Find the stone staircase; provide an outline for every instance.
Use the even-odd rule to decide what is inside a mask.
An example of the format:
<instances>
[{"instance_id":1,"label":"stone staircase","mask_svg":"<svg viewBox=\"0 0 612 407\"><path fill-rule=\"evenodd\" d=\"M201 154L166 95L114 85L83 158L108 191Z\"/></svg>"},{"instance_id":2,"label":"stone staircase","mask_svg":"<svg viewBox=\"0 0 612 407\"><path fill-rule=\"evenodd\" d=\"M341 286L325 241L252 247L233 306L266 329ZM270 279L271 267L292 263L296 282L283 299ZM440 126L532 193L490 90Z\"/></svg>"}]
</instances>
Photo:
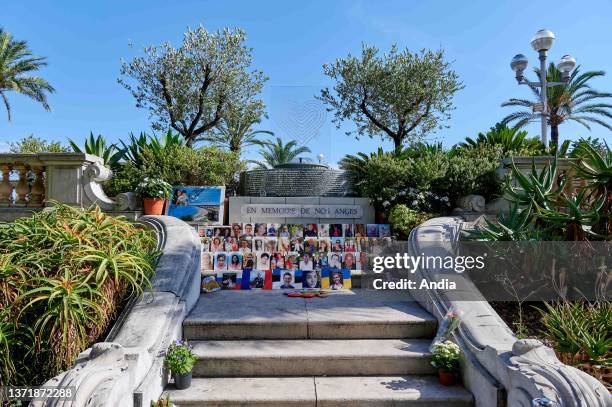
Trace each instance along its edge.
<instances>
[{"instance_id":1,"label":"stone staircase","mask_svg":"<svg viewBox=\"0 0 612 407\"><path fill-rule=\"evenodd\" d=\"M406 301L406 293L355 290L335 293L324 299L289 298L276 291L228 291L203 296L183 324L183 337L191 342L198 357L191 388L178 392L171 383L166 391L176 406L424 406L466 407L474 405L472 395L461 386L447 387L439 385L429 358L428 348L435 333L436 320L414 302Z\"/></svg>"}]
</instances>

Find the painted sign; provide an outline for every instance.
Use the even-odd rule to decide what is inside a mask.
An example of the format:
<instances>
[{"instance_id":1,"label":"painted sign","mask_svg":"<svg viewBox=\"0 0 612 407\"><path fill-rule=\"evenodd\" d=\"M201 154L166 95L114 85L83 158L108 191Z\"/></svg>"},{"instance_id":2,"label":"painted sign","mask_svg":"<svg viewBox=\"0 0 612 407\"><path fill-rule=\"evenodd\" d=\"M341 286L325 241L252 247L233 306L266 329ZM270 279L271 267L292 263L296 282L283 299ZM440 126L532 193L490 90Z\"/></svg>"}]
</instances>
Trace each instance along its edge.
<instances>
[{"instance_id":1,"label":"painted sign","mask_svg":"<svg viewBox=\"0 0 612 407\"><path fill-rule=\"evenodd\" d=\"M363 208L359 205L319 205L297 204L243 204L241 208L241 213L243 217L260 218L272 217L273 218L341 218L354 219L363 217Z\"/></svg>"},{"instance_id":2,"label":"painted sign","mask_svg":"<svg viewBox=\"0 0 612 407\"><path fill-rule=\"evenodd\" d=\"M221 224L223 221L223 213L225 194L225 187L207 187L189 186L187 187L175 187L168 211L168 216L174 216L185 221L215 224Z\"/></svg>"}]
</instances>

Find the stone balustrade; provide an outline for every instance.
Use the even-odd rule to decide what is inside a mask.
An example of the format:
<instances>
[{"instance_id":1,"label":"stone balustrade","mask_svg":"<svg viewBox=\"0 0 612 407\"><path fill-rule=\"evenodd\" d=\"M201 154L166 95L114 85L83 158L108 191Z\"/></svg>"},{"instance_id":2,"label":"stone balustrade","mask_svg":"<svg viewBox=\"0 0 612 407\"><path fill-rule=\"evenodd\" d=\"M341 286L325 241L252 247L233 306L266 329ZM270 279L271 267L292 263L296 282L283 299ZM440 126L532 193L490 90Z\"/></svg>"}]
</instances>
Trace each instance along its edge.
<instances>
[{"instance_id":1,"label":"stone balustrade","mask_svg":"<svg viewBox=\"0 0 612 407\"><path fill-rule=\"evenodd\" d=\"M14 209L0 209L0 212L17 214L30 212L48 205L54 201L81 207L86 207L94 203L98 205L104 210L116 210L116 202L107 196L102 189L101 182L110 179L112 172L104 166L101 158L83 153L50 153L28 154L0 154L0 208L10 208Z\"/></svg>"}]
</instances>

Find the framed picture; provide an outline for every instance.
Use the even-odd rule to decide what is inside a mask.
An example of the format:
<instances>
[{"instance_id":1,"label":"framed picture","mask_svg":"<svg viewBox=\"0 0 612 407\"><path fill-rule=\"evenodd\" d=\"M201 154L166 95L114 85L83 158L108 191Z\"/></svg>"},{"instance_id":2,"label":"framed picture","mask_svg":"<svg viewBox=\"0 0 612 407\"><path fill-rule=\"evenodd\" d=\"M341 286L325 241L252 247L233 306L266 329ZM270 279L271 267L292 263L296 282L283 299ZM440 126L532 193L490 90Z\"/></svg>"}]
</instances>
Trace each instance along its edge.
<instances>
[{"instance_id":1,"label":"framed picture","mask_svg":"<svg viewBox=\"0 0 612 407\"><path fill-rule=\"evenodd\" d=\"M237 239L241 238L243 234L242 225L241 223L232 223L231 228L231 236Z\"/></svg>"},{"instance_id":2,"label":"framed picture","mask_svg":"<svg viewBox=\"0 0 612 407\"><path fill-rule=\"evenodd\" d=\"M239 241L239 251L243 254L252 252L252 239L245 238L241 238Z\"/></svg>"},{"instance_id":3,"label":"framed picture","mask_svg":"<svg viewBox=\"0 0 612 407\"><path fill-rule=\"evenodd\" d=\"M365 224L355 224L354 231L354 237L367 237L366 228Z\"/></svg>"},{"instance_id":4,"label":"framed picture","mask_svg":"<svg viewBox=\"0 0 612 407\"><path fill-rule=\"evenodd\" d=\"M265 239L265 247L264 251L271 253L278 251L278 242L277 238L271 237L273 238L269 237Z\"/></svg>"},{"instance_id":5,"label":"framed picture","mask_svg":"<svg viewBox=\"0 0 612 407\"><path fill-rule=\"evenodd\" d=\"M271 269L280 268L285 268L285 260L284 255L279 252L273 252L271 258Z\"/></svg>"},{"instance_id":6,"label":"framed picture","mask_svg":"<svg viewBox=\"0 0 612 407\"><path fill-rule=\"evenodd\" d=\"M313 223L309 223L304 225L304 230L303 234L306 238L310 237L314 238L318 237L318 225Z\"/></svg>"},{"instance_id":7,"label":"framed picture","mask_svg":"<svg viewBox=\"0 0 612 407\"><path fill-rule=\"evenodd\" d=\"M211 242L211 238L209 237L203 237L201 238L202 250L204 252L209 252L210 250Z\"/></svg>"},{"instance_id":8,"label":"framed picture","mask_svg":"<svg viewBox=\"0 0 612 407\"><path fill-rule=\"evenodd\" d=\"M379 224L379 236L380 238L384 238L391 237L391 233L390 226L389 224Z\"/></svg>"},{"instance_id":9,"label":"framed picture","mask_svg":"<svg viewBox=\"0 0 612 407\"><path fill-rule=\"evenodd\" d=\"M267 226L267 236L270 237L278 237L280 232L281 224L277 223L268 223Z\"/></svg>"},{"instance_id":10,"label":"framed picture","mask_svg":"<svg viewBox=\"0 0 612 407\"><path fill-rule=\"evenodd\" d=\"M329 236L333 238L336 237L343 237L343 233L342 224L330 224L329 227Z\"/></svg>"},{"instance_id":11,"label":"framed picture","mask_svg":"<svg viewBox=\"0 0 612 407\"><path fill-rule=\"evenodd\" d=\"M218 252L214 253L214 270L219 271L226 270L227 268L227 254L224 252Z\"/></svg>"},{"instance_id":12,"label":"framed picture","mask_svg":"<svg viewBox=\"0 0 612 407\"><path fill-rule=\"evenodd\" d=\"M347 269L323 269L321 272L321 284L322 288L335 290L348 289L352 288L351 279L351 270Z\"/></svg>"},{"instance_id":13,"label":"framed picture","mask_svg":"<svg viewBox=\"0 0 612 407\"><path fill-rule=\"evenodd\" d=\"M288 227L291 239L292 238L302 238L303 236L303 225L301 224L289 224Z\"/></svg>"},{"instance_id":14,"label":"framed picture","mask_svg":"<svg viewBox=\"0 0 612 407\"><path fill-rule=\"evenodd\" d=\"M253 290L270 289L272 288L272 274L270 270L263 270L253 269L248 271L249 277L249 288ZM243 279L246 279L247 269L243 273Z\"/></svg>"},{"instance_id":15,"label":"framed picture","mask_svg":"<svg viewBox=\"0 0 612 407\"><path fill-rule=\"evenodd\" d=\"M343 236L346 238L350 237L354 237L354 233L353 226L352 224L343 224Z\"/></svg>"},{"instance_id":16,"label":"framed picture","mask_svg":"<svg viewBox=\"0 0 612 407\"><path fill-rule=\"evenodd\" d=\"M342 265L341 262L342 260L341 253L332 253L327 256L328 258L328 267L331 269L340 269Z\"/></svg>"},{"instance_id":17,"label":"framed picture","mask_svg":"<svg viewBox=\"0 0 612 407\"><path fill-rule=\"evenodd\" d=\"M255 268L256 266L256 257L254 253L243 253L243 269L251 268Z\"/></svg>"},{"instance_id":18,"label":"framed picture","mask_svg":"<svg viewBox=\"0 0 612 407\"><path fill-rule=\"evenodd\" d=\"M313 258L309 253L304 253L299 259L298 268L303 271L308 270L312 270L314 269L314 265Z\"/></svg>"},{"instance_id":19,"label":"framed picture","mask_svg":"<svg viewBox=\"0 0 612 407\"><path fill-rule=\"evenodd\" d=\"M379 231L378 224L367 224L366 228L367 237L376 238L380 237L379 236Z\"/></svg>"},{"instance_id":20,"label":"framed picture","mask_svg":"<svg viewBox=\"0 0 612 407\"><path fill-rule=\"evenodd\" d=\"M265 223L256 223L255 226L255 231L254 233L256 237L266 237L267 235L267 224Z\"/></svg>"},{"instance_id":21,"label":"framed picture","mask_svg":"<svg viewBox=\"0 0 612 407\"><path fill-rule=\"evenodd\" d=\"M231 271L240 271L243 269L242 254L238 252L230 252L229 254L228 252L227 263L227 269Z\"/></svg>"},{"instance_id":22,"label":"framed picture","mask_svg":"<svg viewBox=\"0 0 612 407\"><path fill-rule=\"evenodd\" d=\"M254 224L252 223L244 223L243 226L242 231L243 229L243 233L242 237L251 238L254 236Z\"/></svg>"},{"instance_id":23,"label":"framed picture","mask_svg":"<svg viewBox=\"0 0 612 407\"><path fill-rule=\"evenodd\" d=\"M320 274L318 270L303 270L302 273L302 289L310 289L321 288L321 281Z\"/></svg>"},{"instance_id":24,"label":"framed picture","mask_svg":"<svg viewBox=\"0 0 612 407\"><path fill-rule=\"evenodd\" d=\"M201 272L210 271L214 269L213 254L209 252L204 252L204 250L201 254Z\"/></svg>"},{"instance_id":25,"label":"framed picture","mask_svg":"<svg viewBox=\"0 0 612 407\"><path fill-rule=\"evenodd\" d=\"M253 238L252 250L255 252L263 252L265 249L265 238L259 237L255 237L257 238Z\"/></svg>"},{"instance_id":26,"label":"framed picture","mask_svg":"<svg viewBox=\"0 0 612 407\"><path fill-rule=\"evenodd\" d=\"M318 251L320 252L324 252L326 253L331 251L331 242L330 238L319 238L319 244Z\"/></svg>"},{"instance_id":27,"label":"framed picture","mask_svg":"<svg viewBox=\"0 0 612 407\"><path fill-rule=\"evenodd\" d=\"M215 252L223 252L224 250L224 241L222 237L215 237L211 238L210 243L210 250L208 251Z\"/></svg>"},{"instance_id":28,"label":"framed picture","mask_svg":"<svg viewBox=\"0 0 612 407\"><path fill-rule=\"evenodd\" d=\"M291 236L288 224L283 224L279 226L281 227L280 228L278 233L278 237L283 238L290 238Z\"/></svg>"},{"instance_id":29,"label":"framed picture","mask_svg":"<svg viewBox=\"0 0 612 407\"><path fill-rule=\"evenodd\" d=\"M187 222L195 222L215 224L222 224L224 214L225 186L212 187L188 186L186 187L177 187L173 188L172 197L168 206L168 215L176 217Z\"/></svg>"},{"instance_id":30,"label":"framed picture","mask_svg":"<svg viewBox=\"0 0 612 407\"><path fill-rule=\"evenodd\" d=\"M238 238L237 238L230 236L231 237L226 237L224 240L224 247L225 251L230 252L234 252L239 250L239 243Z\"/></svg>"},{"instance_id":31,"label":"framed picture","mask_svg":"<svg viewBox=\"0 0 612 407\"><path fill-rule=\"evenodd\" d=\"M277 268L272 271L272 289L298 289L302 288L302 272L299 270L295 270L283 269Z\"/></svg>"},{"instance_id":32,"label":"framed picture","mask_svg":"<svg viewBox=\"0 0 612 407\"><path fill-rule=\"evenodd\" d=\"M260 253L256 253L257 261L257 268L263 270L267 270L271 269L271 257L270 253L264 252L258 252Z\"/></svg>"},{"instance_id":33,"label":"framed picture","mask_svg":"<svg viewBox=\"0 0 612 407\"><path fill-rule=\"evenodd\" d=\"M218 278L220 278L220 284L222 290L233 290L240 289L241 285L242 275L242 271L227 271L218 273Z\"/></svg>"},{"instance_id":34,"label":"framed picture","mask_svg":"<svg viewBox=\"0 0 612 407\"><path fill-rule=\"evenodd\" d=\"M344 239L342 238L331 238L331 251L334 252L340 252L344 251Z\"/></svg>"},{"instance_id":35,"label":"framed picture","mask_svg":"<svg viewBox=\"0 0 612 407\"><path fill-rule=\"evenodd\" d=\"M357 250L357 245L356 238L349 237L344 239L344 252L356 252Z\"/></svg>"},{"instance_id":36,"label":"framed picture","mask_svg":"<svg viewBox=\"0 0 612 407\"><path fill-rule=\"evenodd\" d=\"M342 268L345 269L352 270L356 270L356 267L357 261L355 253L345 252L342 257Z\"/></svg>"},{"instance_id":37,"label":"framed picture","mask_svg":"<svg viewBox=\"0 0 612 407\"><path fill-rule=\"evenodd\" d=\"M318 233L319 237L321 237L326 238L330 236L329 233L330 232L329 227L331 225L327 224L319 224L318 227Z\"/></svg>"}]
</instances>

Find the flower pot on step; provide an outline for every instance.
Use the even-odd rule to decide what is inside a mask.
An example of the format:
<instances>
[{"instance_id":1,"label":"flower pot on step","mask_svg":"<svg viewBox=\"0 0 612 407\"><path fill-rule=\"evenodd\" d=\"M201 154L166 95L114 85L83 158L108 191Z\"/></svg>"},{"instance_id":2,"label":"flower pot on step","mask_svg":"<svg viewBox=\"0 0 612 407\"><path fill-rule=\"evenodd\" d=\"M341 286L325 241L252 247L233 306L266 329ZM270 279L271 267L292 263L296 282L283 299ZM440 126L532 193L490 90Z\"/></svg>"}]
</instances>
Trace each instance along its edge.
<instances>
[{"instance_id":1,"label":"flower pot on step","mask_svg":"<svg viewBox=\"0 0 612 407\"><path fill-rule=\"evenodd\" d=\"M143 207L145 215L162 215L164 209L165 199L161 198L143 198Z\"/></svg>"},{"instance_id":2,"label":"flower pot on step","mask_svg":"<svg viewBox=\"0 0 612 407\"><path fill-rule=\"evenodd\" d=\"M458 373L456 372L452 372L446 371L441 369L438 372L439 383L445 386L451 386L457 383L458 379Z\"/></svg>"},{"instance_id":3,"label":"flower pot on step","mask_svg":"<svg viewBox=\"0 0 612 407\"><path fill-rule=\"evenodd\" d=\"M189 388L191 384L192 378L192 372L183 375L179 374L173 374L176 389L181 390L183 390Z\"/></svg>"}]
</instances>

